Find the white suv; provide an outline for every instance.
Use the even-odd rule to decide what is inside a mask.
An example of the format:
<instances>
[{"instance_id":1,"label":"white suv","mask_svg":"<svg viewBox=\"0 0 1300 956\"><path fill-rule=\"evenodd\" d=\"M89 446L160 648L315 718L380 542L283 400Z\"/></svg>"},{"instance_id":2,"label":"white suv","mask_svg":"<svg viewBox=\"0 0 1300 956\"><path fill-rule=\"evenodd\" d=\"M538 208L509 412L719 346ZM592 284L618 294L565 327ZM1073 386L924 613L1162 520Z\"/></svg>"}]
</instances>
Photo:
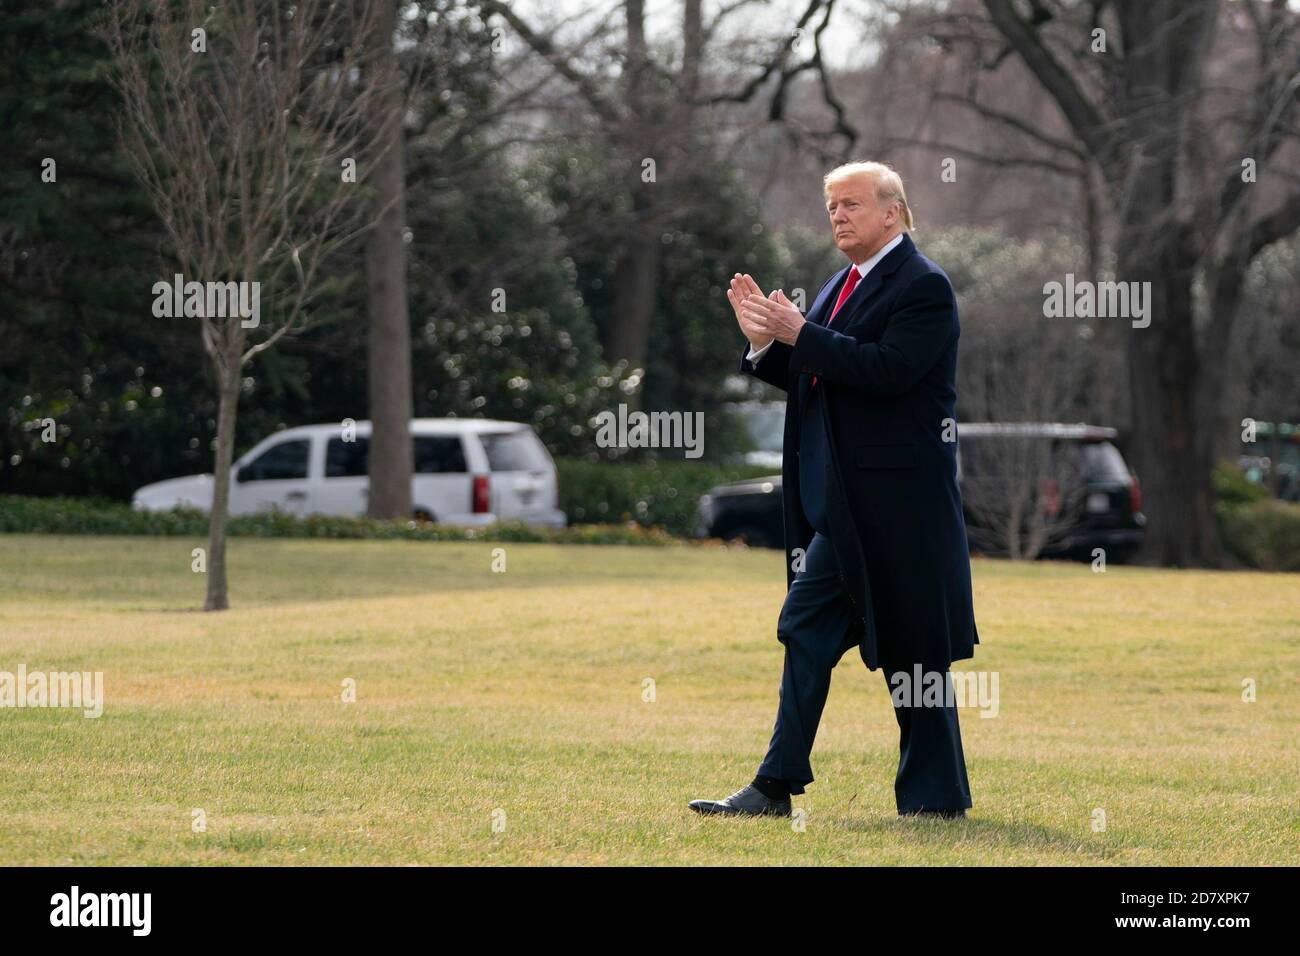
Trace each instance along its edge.
<instances>
[{"instance_id":1,"label":"white suv","mask_svg":"<svg viewBox=\"0 0 1300 956\"><path fill-rule=\"evenodd\" d=\"M558 508L558 483L555 465L544 445L528 425L503 421L458 419L412 419L413 456L412 497L414 516L447 524L479 526L499 520L518 520L533 525L563 528L567 518ZM273 509L295 514L365 515L368 490L367 465L370 421L357 422L348 437L340 424L303 426L280 431L256 445L236 462L232 470L229 511L235 516ZM168 480L145 486L134 492L133 508L163 512L179 506L209 510L212 500L213 477L209 474Z\"/></svg>"}]
</instances>

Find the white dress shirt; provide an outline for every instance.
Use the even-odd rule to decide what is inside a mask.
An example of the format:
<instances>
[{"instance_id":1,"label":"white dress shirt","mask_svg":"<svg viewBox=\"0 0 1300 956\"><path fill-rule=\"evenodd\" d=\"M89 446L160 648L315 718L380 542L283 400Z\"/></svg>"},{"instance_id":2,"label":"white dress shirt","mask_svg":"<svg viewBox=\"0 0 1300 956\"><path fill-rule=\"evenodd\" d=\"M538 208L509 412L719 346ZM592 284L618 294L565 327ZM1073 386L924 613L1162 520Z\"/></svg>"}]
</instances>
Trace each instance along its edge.
<instances>
[{"instance_id":1,"label":"white dress shirt","mask_svg":"<svg viewBox=\"0 0 1300 956\"><path fill-rule=\"evenodd\" d=\"M875 254L863 262L855 266L859 272L859 283L884 256L901 242L904 233L900 233L886 244ZM771 346L772 342L756 351L751 346L746 357L752 363L757 363Z\"/></svg>"}]
</instances>

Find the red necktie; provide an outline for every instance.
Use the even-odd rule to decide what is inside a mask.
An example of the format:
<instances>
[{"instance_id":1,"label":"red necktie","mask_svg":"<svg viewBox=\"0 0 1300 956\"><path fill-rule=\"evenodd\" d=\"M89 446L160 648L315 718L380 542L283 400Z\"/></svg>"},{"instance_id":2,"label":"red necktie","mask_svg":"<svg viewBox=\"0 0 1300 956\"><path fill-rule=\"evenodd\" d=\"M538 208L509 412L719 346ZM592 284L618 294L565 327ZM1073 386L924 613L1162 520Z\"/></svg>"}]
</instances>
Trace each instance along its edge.
<instances>
[{"instance_id":1,"label":"red necktie","mask_svg":"<svg viewBox=\"0 0 1300 956\"><path fill-rule=\"evenodd\" d=\"M840 308L850 295L861 277L859 270L855 264L849 271L835 306L826 324L829 328ZM811 385L816 386L817 379L814 374Z\"/></svg>"}]
</instances>

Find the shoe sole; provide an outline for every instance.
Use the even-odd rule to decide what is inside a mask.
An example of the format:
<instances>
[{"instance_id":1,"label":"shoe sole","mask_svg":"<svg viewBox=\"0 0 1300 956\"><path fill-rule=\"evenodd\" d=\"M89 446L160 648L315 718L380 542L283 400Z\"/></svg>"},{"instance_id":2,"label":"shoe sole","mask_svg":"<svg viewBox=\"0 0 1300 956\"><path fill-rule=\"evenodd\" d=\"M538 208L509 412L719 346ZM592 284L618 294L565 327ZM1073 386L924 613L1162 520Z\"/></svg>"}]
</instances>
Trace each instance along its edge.
<instances>
[{"instance_id":1,"label":"shoe sole","mask_svg":"<svg viewBox=\"0 0 1300 956\"><path fill-rule=\"evenodd\" d=\"M716 804L709 807L694 806L688 803L688 808L697 813L703 815L762 817L766 816L775 817L789 817L793 814L790 810L778 811L763 811L756 813L726 808L717 808Z\"/></svg>"}]
</instances>

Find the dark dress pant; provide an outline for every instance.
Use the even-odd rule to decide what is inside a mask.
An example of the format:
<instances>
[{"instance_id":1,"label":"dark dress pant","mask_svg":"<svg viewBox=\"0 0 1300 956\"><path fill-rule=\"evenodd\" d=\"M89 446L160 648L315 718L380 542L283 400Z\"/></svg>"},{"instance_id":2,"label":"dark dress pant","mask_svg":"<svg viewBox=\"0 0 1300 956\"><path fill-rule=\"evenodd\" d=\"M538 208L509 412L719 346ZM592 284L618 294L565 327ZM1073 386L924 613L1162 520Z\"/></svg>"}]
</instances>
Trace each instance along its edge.
<instances>
[{"instance_id":1,"label":"dark dress pant","mask_svg":"<svg viewBox=\"0 0 1300 956\"><path fill-rule=\"evenodd\" d=\"M810 755L830 685L832 670L846 650L855 646L855 608L843 588L830 538L818 531L808 547L803 568L788 591L778 621L778 640L786 647L778 713L767 753L757 773L787 781L793 794L801 794L813 778ZM946 697L943 706L893 706L900 731L900 760L894 785L898 812L908 813L923 809L964 809L972 806L956 708ZM911 663L902 662L881 667L888 692L896 686L890 678L900 671L913 679Z\"/></svg>"}]
</instances>

